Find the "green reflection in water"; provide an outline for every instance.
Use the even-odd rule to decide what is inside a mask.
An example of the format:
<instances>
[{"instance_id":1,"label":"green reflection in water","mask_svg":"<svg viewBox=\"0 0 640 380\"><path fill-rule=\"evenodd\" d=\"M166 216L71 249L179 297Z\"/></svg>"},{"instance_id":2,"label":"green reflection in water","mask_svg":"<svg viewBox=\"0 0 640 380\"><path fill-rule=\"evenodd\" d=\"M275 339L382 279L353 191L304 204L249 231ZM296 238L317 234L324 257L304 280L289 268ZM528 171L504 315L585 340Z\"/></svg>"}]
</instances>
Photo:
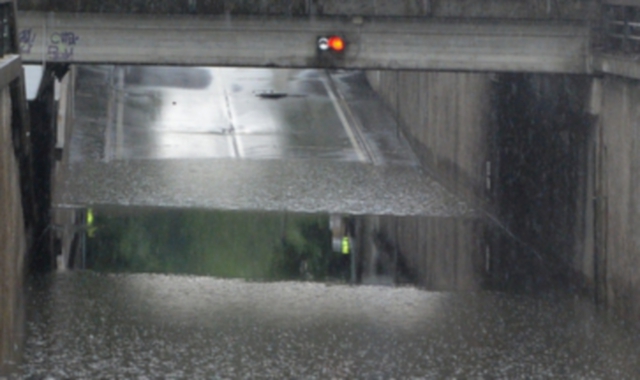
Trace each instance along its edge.
<instances>
[{"instance_id":1,"label":"green reflection in water","mask_svg":"<svg viewBox=\"0 0 640 380\"><path fill-rule=\"evenodd\" d=\"M232 278L234 277L264 280L301 279L317 280L336 279L346 280L349 273L349 258L332 251L328 215L210 211L152 211L119 213L97 210L95 214L95 232L87 243L87 268L100 271L115 272L145 272L190 274Z\"/></svg>"}]
</instances>

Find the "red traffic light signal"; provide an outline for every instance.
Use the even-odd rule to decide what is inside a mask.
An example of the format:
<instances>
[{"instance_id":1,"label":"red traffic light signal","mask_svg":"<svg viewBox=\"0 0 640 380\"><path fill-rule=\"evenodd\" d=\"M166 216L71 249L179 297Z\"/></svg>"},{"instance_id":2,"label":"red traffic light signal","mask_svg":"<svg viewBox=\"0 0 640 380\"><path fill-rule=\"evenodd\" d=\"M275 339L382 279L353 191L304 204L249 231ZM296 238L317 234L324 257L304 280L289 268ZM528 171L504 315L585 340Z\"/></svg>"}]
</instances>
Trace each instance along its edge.
<instances>
[{"instance_id":1,"label":"red traffic light signal","mask_svg":"<svg viewBox=\"0 0 640 380\"><path fill-rule=\"evenodd\" d=\"M321 51L327 51L342 52L345 48L345 42L343 38L339 36L324 36L318 38L318 49Z\"/></svg>"},{"instance_id":2,"label":"red traffic light signal","mask_svg":"<svg viewBox=\"0 0 640 380\"><path fill-rule=\"evenodd\" d=\"M345 43L343 39L337 36L333 36L329 38L329 46L331 50L336 51L343 51L345 47Z\"/></svg>"}]
</instances>

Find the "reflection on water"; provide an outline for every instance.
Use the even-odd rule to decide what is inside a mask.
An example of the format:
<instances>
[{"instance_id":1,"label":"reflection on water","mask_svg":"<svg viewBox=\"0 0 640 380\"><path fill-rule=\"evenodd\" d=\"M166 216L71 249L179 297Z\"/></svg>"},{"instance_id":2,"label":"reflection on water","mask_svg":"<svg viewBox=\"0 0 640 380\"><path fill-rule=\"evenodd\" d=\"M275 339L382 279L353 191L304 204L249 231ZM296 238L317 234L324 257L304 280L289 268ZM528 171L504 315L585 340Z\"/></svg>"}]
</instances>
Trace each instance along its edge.
<instances>
[{"instance_id":1,"label":"reflection on water","mask_svg":"<svg viewBox=\"0 0 640 380\"><path fill-rule=\"evenodd\" d=\"M559 282L556 273L561 270L527 247L519 244L492 223L480 218L462 217L347 215L310 214L282 212L213 211L209 210L103 207L93 209L59 210L58 213L68 214L63 231L61 266L107 272L186 274L231 278L241 278L259 281L296 280L334 281L377 285L412 284L431 290L477 290L486 289L531 292L552 288Z\"/></svg>"},{"instance_id":2,"label":"reflection on water","mask_svg":"<svg viewBox=\"0 0 640 380\"><path fill-rule=\"evenodd\" d=\"M329 220L326 215L178 210L168 211L115 211L91 210L96 219L91 227L85 251L86 268L99 271L173 273L203 275L230 278L242 278L258 280L273 280L302 278L321 280L328 278L344 278L349 270L343 271L344 263L350 264L347 255L332 250Z\"/></svg>"},{"instance_id":3,"label":"reflection on water","mask_svg":"<svg viewBox=\"0 0 640 380\"><path fill-rule=\"evenodd\" d=\"M412 283L434 290L477 290L485 286L488 271L483 239L484 223L478 219L467 218L372 216L347 216L320 214L301 214L281 212L252 212L148 209L101 208L78 211L82 225L75 227L79 234L75 251L64 260L71 266L105 272L188 274L257 280L323 280L370 284Z\"/></svg>"},{"instance_id":4,"label":"reflection on water","mask_svg":"<svg viewBox=\"0 0 640 380\"><path fill-rule=\"evenodd\" d=\"M526 261L528 268L509 266L509 257L514 251L527 256L526 248L507 245L495 227L479 219L416 217L322 215L262 212L101 208L75 210L74 226L61 231L75 231L75 243L59 244L70 249L59 260L77 269L31 278L28 288L26 339L23 362L13 378L96 378L101 377L242 378L631 378L640 372L640 337L638 331L600 313L588 300L557 292L522 295L488 291L508 286L528 291L545 282L544 265L536 265L536 256Z\"/></svg>"}]
</instances>

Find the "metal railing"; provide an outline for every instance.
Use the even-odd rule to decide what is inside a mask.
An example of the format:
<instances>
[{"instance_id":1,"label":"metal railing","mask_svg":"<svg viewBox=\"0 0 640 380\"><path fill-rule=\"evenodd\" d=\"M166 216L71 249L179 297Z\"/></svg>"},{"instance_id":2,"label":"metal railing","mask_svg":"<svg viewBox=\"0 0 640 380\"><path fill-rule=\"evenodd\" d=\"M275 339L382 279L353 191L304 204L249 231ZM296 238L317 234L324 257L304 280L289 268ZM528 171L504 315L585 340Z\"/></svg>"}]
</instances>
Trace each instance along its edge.
<instances>
[{"instance_id":1,"label":"metal railing","mask_svg":"<svg viewBox=\"0 0 640 380\"><path fill-rule=\"evenodd\" d=\"M604 28L606 44L605 43L606 50L611 51L630 53L640 53L640 6L614 5L604 5Z\"/></svg>"}]
</instances>

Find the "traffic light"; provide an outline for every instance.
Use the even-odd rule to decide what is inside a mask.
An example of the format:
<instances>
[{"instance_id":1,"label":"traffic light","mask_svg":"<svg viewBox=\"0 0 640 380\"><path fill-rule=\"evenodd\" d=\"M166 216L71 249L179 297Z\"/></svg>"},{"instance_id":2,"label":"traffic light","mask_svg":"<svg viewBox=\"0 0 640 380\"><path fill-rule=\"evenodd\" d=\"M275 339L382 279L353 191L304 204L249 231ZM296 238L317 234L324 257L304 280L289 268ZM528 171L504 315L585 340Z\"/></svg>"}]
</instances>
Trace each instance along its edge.
<instances>
[{"instance_id":1,"label":"traffic light","mask_svg":"<svg viewBox=\"0 0 640 380\"><path fill-rule=\"evenodd\" d=\"M339 67L343 65L346 58L346 51L348 47L344 37L336 34L329 35L317 36L317 47L316 64L318 67L331 68Z\"/></svg>"},{"instance_id":2,"label":"traffic light","mask_svg":"<svg viewBox=\"0 0 640 380\"><path fill-rule=\"evenodd\" d=\"M317 42L317 47L320 52L332 52L339 53L345 51L346 44L344 38L340 36L332 35L334 36L322 36L318 37Z\"/></svg>"}]
</instances>

